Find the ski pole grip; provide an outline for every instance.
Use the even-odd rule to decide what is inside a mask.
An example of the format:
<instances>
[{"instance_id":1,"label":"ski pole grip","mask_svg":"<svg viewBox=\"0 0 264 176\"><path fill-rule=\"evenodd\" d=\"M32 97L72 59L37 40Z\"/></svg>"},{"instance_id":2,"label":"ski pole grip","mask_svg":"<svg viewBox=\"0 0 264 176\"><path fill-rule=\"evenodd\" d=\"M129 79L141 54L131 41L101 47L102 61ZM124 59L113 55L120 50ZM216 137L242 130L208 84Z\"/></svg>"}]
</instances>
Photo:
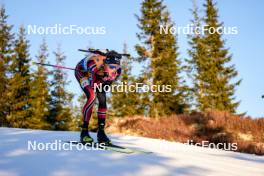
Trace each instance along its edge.
<instances>
[{"instance_id":1,"label":"ski pole grip","mask_svg":"<svg viewBox=\"0 0 264 176\"><path fill-rule=\"evenodd\" d=\"M78 49L78 51L85 52L90 52L88 50L80 49Z\"/></svg>"}]
</instances>

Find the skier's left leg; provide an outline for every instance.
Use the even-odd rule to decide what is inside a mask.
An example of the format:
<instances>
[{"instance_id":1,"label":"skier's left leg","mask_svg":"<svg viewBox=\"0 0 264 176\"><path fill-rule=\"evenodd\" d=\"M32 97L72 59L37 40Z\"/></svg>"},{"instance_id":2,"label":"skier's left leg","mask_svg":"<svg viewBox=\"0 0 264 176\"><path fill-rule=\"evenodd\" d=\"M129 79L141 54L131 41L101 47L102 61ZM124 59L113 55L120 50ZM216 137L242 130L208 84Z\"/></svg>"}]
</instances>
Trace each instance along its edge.
<instances>
[{"instance_id":1,"label":"skier's left leg","mask_svg":"<svg viewBox=\"0 0 264 176\"><path fill-rule=\"evenodd\" d=\"M89 134L88 128L90 119L92 112L93 107L95 102L95 94L93 88L87 83L89 83L88 78L86 74L80 71L81 70L79 63L76 67L75 74L75 76L85 94L86 94L87 100L83 108L83 123L81 132L80 137L80 141L83 143L89 143L93 142L93 139Z\"/></svg>"},{"instance_id":2,"label":"skier's left leg","mask_svg":"<svg viewBox=\"0 0 264 176\"><path fill-rule=\"evenodd\" d=\"M93 88L90 86L88 85L84 87L83 90L85 92L87 99L87 100L83 108L83 124L80 137L81 138L81 142L85 143L89 143L93 142L93 139L89 134L88 128L90 119L92 114L93 107L95 102L95 94Z\"/></svg>"},{"instance_id":3,"label":"skier's left leg","mask_svg":"<svg viewBox=\"0 0 264 176\"><path fill-rule=\"evenodd\" d=\"M98 126L97 139L99 143L106 143L110 144L111 142L110 140L105 133L105 124L107 108L106 101L106 94L103 90L103 92L99 92L98 90L97 95L97 96L99 103L97 114L98 118Z\"/></svg>"}]
</instances>

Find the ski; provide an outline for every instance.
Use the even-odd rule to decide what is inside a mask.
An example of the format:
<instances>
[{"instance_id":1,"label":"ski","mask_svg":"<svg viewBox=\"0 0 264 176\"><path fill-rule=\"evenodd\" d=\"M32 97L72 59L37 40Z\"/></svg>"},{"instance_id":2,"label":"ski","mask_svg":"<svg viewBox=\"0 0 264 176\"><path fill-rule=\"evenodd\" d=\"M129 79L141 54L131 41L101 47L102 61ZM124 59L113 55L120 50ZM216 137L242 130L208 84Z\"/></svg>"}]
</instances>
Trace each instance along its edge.
<instances>
[{"instance_id":1,"label":"ski","mask_svg":"<svg viewBox=\"0 0 264 176\"><path fill-rule=\"evenodd\" d=\"M121 146L113 144L112 144L109 146L107 147L112 147L117 148L131 150L129 151L140 153L146 154L150 154L154 152L146 151L141 149L128 147Z\"/></svg>"},{"instance_id":2,"label":"ski","mask_svg":"<svg viewBox=\"0 0 264 176\"><path fill-rule=\"evenodd\" d=\"M132 153L138 153L147 154L151 154L154 152L144 150L142 149L135 148L129 147L120 146L120 145L111 144L109 145L104 145L105 150L109 150L118 152L123 153L131 154ZM85 144L91 147L93 146L97 146L98 148L98 146L102 149L104 148L99 146L100 143L94 142L90 144ZM77 144L81 144L85 145L79 141L65 141L63 142L71 143L77 145Z\"/></svg>"},{"instance_id":3,"label":"ski","mask_svg":"<svg viewBox=\"0 0 264 176\"><path fill-rule=\"evenodd\" d=\"M135 148L129 147L125 147L133 151L134 152L146 154L151 154L154 152L144 150L142 149Z\"/></svg>"},{"instance_id":4,"label":"ski","mask_svg":"<svg viewBox=\"0 0 264 176\"><path fill-rule=\"evenodd\" d=\"M109 145L105 145L106 150L109 150L118 152L130 154L136 152L128 148L112 144Z\"/></svg>"},{"instance_id":5,"label":"ski","mask_svg":"<svg viewBox=\"0 0 264 176\"><path fill-rule=\"evenodd\" d=\"M130 154L134 153L135 151L132 150L128 148L117 145L112 144L104 145L101 143L96 142L84 144L82 142L78 141L65 141L63 142L70 143L76 145L80 144L85 145L89 147L96 147L101 149L102 150L106 150L113 151L121 153Z\"/></svg>"}]
</instances>

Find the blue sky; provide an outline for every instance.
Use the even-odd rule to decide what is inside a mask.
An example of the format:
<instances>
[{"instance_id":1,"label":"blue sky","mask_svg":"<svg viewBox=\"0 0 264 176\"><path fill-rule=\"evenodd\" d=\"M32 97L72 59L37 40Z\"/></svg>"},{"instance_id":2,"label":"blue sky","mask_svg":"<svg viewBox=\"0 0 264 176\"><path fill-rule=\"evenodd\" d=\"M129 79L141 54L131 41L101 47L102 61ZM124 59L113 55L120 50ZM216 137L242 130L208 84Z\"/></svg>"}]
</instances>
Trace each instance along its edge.
<instances>
[{"instance_id":1,"label":"blue sky","mask_svg":"<svg viewBox=\"0 0 264 176\"><path fill-rule=\"evenodd\" d=\"M17 32L19 26L23 24L26 28L28 25L49 26L60 24L63 26L76 25L84 27L89 26L105 26L106 30L106 35L45 35L31 34L26 37L30 40L30 53L33 60L34 60L43 37L46 38L49 48L50 54L49 61L54 64L54 57L51 52L56 49L59 43L67 58L66 65L74 67L79 60L83 57L83 53L78 52L77 49L91 45L96 48L107 48L121 51L124 41L128 44L130 54L135 54L134 45L139 42L136 37L136 31L138 33L137 22L133 14L139 14L140 5L141 1L137 0L100 0L96 1L88 0L77 0L73 1L57 0L58 1L48 0L43 1L29 0L20 1L18 0L0 0L0 4L4 4L6 8L9 18L8 23L14 25L14 32ZM264 99L261 99L261 95L264 94L264 83L260 76L264 74L263 64L264 65L263 55L264 47L263 43L264 39L263 30L264 26L263 22L264 16L263 10L264 5L264 1L260 0L245 1L235 0L217 0L219 11L220 21L223 21L225 26L236 26L238 29L238 35L223 35L226 40L226 47L230 48L230 51L233 55L233 61L239 73L239 77L243 80L236 93L237 100L242 100L237 112L245 112L249 115L256 117L264 116ZM174 22L179 26L185 26L190 23L191 15L189 10L192 6L192 0L165 0L164 2L167 6ZM187 58L186 50L188 49L187 39L184 34L179 34L178 39L180 58ZM71 82L69 89L76 94L80 94L81 91L74 77L73 72L69 71L69 78ZM133 69L134 73L138 72L139 65L136 64ZM199 4L203 1L199 0Z\"/></svg>"}]
</instances>

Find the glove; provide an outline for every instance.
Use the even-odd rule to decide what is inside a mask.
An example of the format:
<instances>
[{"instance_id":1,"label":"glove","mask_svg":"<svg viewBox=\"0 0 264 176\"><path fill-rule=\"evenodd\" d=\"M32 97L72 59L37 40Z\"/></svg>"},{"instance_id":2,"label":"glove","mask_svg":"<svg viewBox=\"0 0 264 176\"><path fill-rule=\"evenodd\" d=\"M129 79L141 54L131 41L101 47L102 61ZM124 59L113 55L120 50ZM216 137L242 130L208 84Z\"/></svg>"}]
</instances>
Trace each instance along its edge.
<instances>
[{"instance_id":1,"label":"glove","mask_svg":"<svg viewBox=\"0 0 264 176\"><path fill-rule=\"evenodd\" d=\"M109 87L112 83L112 81L108 80L104 82L103 81L103 85L109 85Z\"/></svg>"}]
</instances>

